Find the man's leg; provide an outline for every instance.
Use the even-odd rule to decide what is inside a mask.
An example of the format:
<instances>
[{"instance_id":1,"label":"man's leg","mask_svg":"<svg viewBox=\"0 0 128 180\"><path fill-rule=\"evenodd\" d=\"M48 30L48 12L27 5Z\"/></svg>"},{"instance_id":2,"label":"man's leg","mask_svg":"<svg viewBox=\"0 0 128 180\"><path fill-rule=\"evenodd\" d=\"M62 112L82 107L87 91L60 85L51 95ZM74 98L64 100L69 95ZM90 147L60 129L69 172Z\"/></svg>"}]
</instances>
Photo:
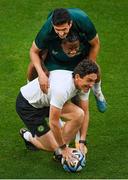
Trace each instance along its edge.
<instances>
[{"instance_id":1,"label":"man's leg","mask_svg":"<svg viewBox=\"0 0 128 180\"><path fill-rule=\"evenodd\" d=\"M83 124L84 113L82 109L72 103L65 103L65 104L62 110L61 117L65 119L66 121L64 127L63 126L62 131L63 137L67 145L72 139L73 139L78 131L81 127L82 122ZM41 149L47 150L49 151L53 151L58 148L58 145L55 139L51 130L45 134L39 137L36 135L33 139L33 137L30 138L30 142L34 144L37 147Z\"/></svg>"},{"instance_id":2,"label":"man's leg","mask_svg":"<svg viewBox=\"0 0 128 180\"><path fill-rule=\"evenodd\" d=\"M80 149L84 154L86 154L88 150L87 151L86 141L87 143L86 138L88 129L89 121L89 101L87 100L84 101L80 100L79 103L79 107L81 107L83 109L84 113L84 118L80 131L79 135L80 134L77 140L76 147ZM84 143L79 143L78 140L84 140Z\"/></svg>"},{"instance_id":3,"label":"man's leg","mask_svg":"<svg viewBox=\"0 0 128 180\"><path fill-rule=\"evenodd\" d=\"M58 145L55 139L51 130L49 131L45 134L39 137L36 135L33 137L31 135L30 140L30 142L38 148L42 150L53 151L55 151L58 147Z\"/></svg>"},{"instance_id":4,"label":"man's leg","mask_svg":"<svg viewBox=\"0 0 128 180\"><path fill-rule=\"evenodd\" d=\"M48 131L50 130L46 121L45 117L48 117L49 113L49 109L47 108L37 109L31 106L24 98L21 93L20 93L17 99L16 105L16 109L18 114L25 124L30 131L32 133L30 133L27 131L22 131L22 137L27 141L31 143L37 147L37 148L49 150L53 150L58 146L55 140L53 135ZM62 110L62 117L64 117L67 121L63 129L63 135L66 143L68 144L74 137L77 132L80 128L83 121L84 113L82 109L72 103L65 103L64 107ZM50 144L50 148L49 145L46 144ZM43 145L42 143L43 141Z\"/></svg>"},{"instance_id":5,"label":"man's leg","mask_svg":"<svg viewBox=\"0 0 128 180\"><path fill-rule=\"evenodd\" d=\"M35 108L29 104L27 100L23 97L21 93L19 93L19 94L16 101L16 110L18 114L28 129L29 130L27 130L23 128L20 130L20 134L21 136L24 140L27 148L31 150L35 150L37 148L33 148L36 147L39 149L44 149L49 151L54 150L57 146L57 144L51 131L48 125L47 118L44 117L48 117L49 113L49 109L48 107L40 109Z\"/></svg>"},{"instance_id":6,"label":"man's leg","mask_svg":"<svg viewBox=\"0 0 128 180\"><path fill-rule=\"evenodd\" d=\"M66 102L62 110L61 117L65 119L66 121L66 122L63 128L62 127L62 132L64 140L65 140L66 144L69 144L70 142L75 136L79 129L80 129L83 122L84 115L84 111L81 108L70 102Z\"/></svg>"},{"instance_id":7,"label":"man's leg","mask_svg":"<svg viewBox=\"0 0 128 180\"><path fill-rule=\"evenodd\" d=\"M87 149L86 142L87 144L86 138L88 129L89 121L89 99L88 101L90 92L89 90L87 97L86 95L86 100L82 101L78 96L74 96L76 97L72 98L72 102L76 105L80 107L84 112L84 120L80 130L77 133L75 139L75 146L77 149L81 149L83 153L84 152L86 154L88 150ZM85 142L84 144L80 144L79 141L80 140L82 139L83 140L84 138Z\"/></svg>"},{"instance_id":8,"label":"man's leg","mask_svg":"<svg viewBox=\"0 0 128 180\"><path fill-rule=\"evenodd\" d=\"M23 129L20 129L20 134L25 142L26 146L28 149L33 151L37 150L41 149L39 150L55 151L55 148L56 150L58 146L56 141L50 129L46 134L45 134L41 136L38 136L36 135L33 137L31 132L25 128L21 128Z\"/></svg>"}]
</instances>

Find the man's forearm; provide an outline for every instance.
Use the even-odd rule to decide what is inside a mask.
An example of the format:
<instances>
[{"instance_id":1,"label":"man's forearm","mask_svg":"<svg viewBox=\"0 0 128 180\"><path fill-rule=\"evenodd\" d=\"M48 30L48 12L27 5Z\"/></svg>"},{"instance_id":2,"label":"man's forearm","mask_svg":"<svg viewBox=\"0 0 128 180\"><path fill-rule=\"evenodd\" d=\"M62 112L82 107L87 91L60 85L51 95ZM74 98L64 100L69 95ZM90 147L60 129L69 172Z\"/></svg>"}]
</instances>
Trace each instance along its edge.
<instances>
[{"instance_id":1,"label":"man's forearm","mask_svg":"<svg viewBox=\"0 0 128 180\"><path fill-rule=\"evenodd\" d=\"M96 61L100 48L100 43L98 35L98 33L95 38L89 42L91 46L88 58L94 61Z\"/></svg>"},{"instance_id":2,"label":"man's forearm","mask_svg":"<svg viewBox=\"0 0 128 180\"><path fill-rule=\"evenodd\" d=\"M39 56L39 55L34 52L30 52L30 58L39 76L42 74L44 74L44 72L41 65L41 60Z\"/></svg>"},{"instance_id":3,"label":"man's forearm","mask_svg":"<svg viewBox=\"0 0 128 180\"><path fill-rule=\"evenodd\" d=\"M99 46L92 46L90 50L89 57L88 58L94 61L96 61L98 53L99 53Z\"/></svg>"},{"instance_id":4,"label":"man's forearm","mask_svg":"<svg viewBox=\"0 0 128 180\"><path fill-rule=\"evenodd\" d=\"M61 110L53 106L51 106L50 109L50 117L49 115L50 123L50 128L53 133L54 136L58 144L58 146L63 146L61 145L65 144L65 142L62 136L62 131L60 127L59 120L61 112Z\"/></svg>"},{"instance_id":5,"label":"man's forearm","mask_svg":"<svg viewBox=\"0 0 128 180\"><path fill-rule=\"evenodd\" d=\"M59 126L59 122L57 126L57 124L52 124L50 125L50 129L51 129L58 144L58 146L63 146L61 145L65 144L65 141L63 140L61 128Z\"/></svg>"},{"instance_id":6,"label":"man's forearm","mask_svg":"<svg viewBox=\"0 0 128 180\"><path fill-rule=\"evenodd\" d=\"M41 61L40 54L41 50L37 48L34 42L33 42L32 46L30 50L30 58L39 76L44 75L44 72L41 65Z\"/></svg>"}]
</instances>

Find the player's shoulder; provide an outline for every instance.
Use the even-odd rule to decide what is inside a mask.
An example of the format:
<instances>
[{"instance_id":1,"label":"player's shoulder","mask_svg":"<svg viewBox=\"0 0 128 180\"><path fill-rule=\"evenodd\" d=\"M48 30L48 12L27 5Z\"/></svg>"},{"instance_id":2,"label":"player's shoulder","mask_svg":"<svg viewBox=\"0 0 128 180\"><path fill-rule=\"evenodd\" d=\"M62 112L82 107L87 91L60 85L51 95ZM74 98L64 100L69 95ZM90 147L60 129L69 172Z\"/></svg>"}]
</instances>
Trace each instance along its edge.
<instances>
[{"instance_id":1,"label":"player's shoulder","mask_svg":"<svg viewBox=\"0 0 128 180\"><path fill-rule=\"evenodd\" d=\"M72 85L73 84L72 71L64 70L53 70L55 71L51 71L50 74L49 81L50 79L50 84L54 90L58 90L62 92L63 92L67 89L68 90Z\"/></svg>"},{"instance_id":2,"label":"player's shoulder","mask_svg":"<svg viewBox=\"0 0 128 180\"><path fill-rule=\"evenodd\" d=\"M43 27L47 32L51 32L52 31L52 27L51 18L50 16L45 22L43 26Z\"/></svg>"},{"instance_id":3,"label":"player's shoulder","mask_svg":"<svg viewBox=\"0 0 128 180\"><path fill-rule=\"evenodd\" d=\"M51 16L47 18L47 19L42 26L40 32L41 35L42 33L44 37L49 36L50 36L53 31L53 28L51 20Z\"/></svg>"},{"instance_id":4,"label":"player's shoulder","mask_svg":"<svg viewBox=\"0 0 128 180\"><path fill-rule=\"evenodd\" d=\"M78 8L69 8L67 9L71 15L72 18L76 18L77 19L81 17L85 17L84 18L88 17L87 13L84 11Z\"/></svg>"},{"instance_id":5,"label":"player's shoulder","mask_svg":"<svg viewBox=\"0 0 128 180\"><path fill-rule=\"evenodd\" d=\"M81 28L79 29L84 29L85 26L86 28L92 24L92 23L89 17L86 13L86 12L82 10L77 8L72 8L74 9L69 9L69 12L71 16L72 22L73 20L74 27L79 28L77 29Z\"/></svg>"},{"instance_id":6,"label":"player's shoulder","mask_svg":"<svg viewBox=\"0 0 128 180\"><path fill-rule=\"evenodd\" d=\"M72 71L61 69L58 70L54 70L50 72L50 77L54 77L55 78L56 76L57 80L61 79L72 78Z\"/></svg>"}]
</instances>

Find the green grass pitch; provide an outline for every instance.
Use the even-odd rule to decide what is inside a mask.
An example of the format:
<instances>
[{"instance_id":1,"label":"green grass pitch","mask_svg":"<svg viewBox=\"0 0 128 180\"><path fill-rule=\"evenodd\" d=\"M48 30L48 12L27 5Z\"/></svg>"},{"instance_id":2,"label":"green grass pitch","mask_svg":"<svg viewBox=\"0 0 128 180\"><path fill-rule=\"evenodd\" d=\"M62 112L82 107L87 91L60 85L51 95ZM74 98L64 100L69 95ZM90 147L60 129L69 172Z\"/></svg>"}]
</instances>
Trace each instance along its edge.
<instances>
[{"instance_id":1,"label":"green grass pitch","mask_svg":"<svg viewBox=\"0 0 128 180\"><path fill-rule=\"evenodd\" d=\"M20 179L33 179L46 178L65 179L114 179L128 179L128 95L128 15L128 0L62 0L51 0L47 1L43 0L0 0L0 178ZM29 50L37 32L45 21L48 13L56 7L77 7L85 10L95 25L99 34L101 43L101 50L97 60L101 67L102 71L102 84L104 93L108 103L108 108L107 112L103 114L97 111L94 97L92 92L90 98L90 124L88 134L88 154L86 167L79 173L66 173L61 166L52 160L52 154L47 152L31 152L27 151L19 135L19 130L23 125L15 111L15 100L19 90L20 86L26 83L26 76L27 66L29 62Z\"/></svg>"}]
</instances>

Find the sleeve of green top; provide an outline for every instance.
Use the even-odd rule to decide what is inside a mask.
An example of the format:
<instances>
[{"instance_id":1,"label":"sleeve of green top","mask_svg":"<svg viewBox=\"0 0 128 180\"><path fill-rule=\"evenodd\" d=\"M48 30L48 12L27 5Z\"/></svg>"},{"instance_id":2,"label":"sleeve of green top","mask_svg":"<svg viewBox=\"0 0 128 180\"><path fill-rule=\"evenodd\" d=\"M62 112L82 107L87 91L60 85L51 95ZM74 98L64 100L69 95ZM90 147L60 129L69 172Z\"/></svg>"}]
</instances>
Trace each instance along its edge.
<instances>
[{"instance_id":1,"label":"sleeve of green top","mask_svg":"<svg viewBox=\"0 0 128 180\"><path fill-rule=\"evenodd\" d=\"M79 11L79 12L75 17L75 22L80 31L86 35L88 41L92 40L95 36L96 36L97 32L94 25L90 19L86 14L87 13L82 12L84 11Z\"/></svg>"},{"instance_id":2,"label":"sleeve of green top","mask_svg":"<svg viewBox=\"0 0 128 180\"><path fill-rule=\"evenodd\" d=\"M47 46L48 42L47 44L48 40L49 34L52 28L51 19L52 18L48 18L48 19L42 27L40 31L38 33L35 39L35 43L38 48L41 49L47 49Z\"/></svg>"}]
</instances>

